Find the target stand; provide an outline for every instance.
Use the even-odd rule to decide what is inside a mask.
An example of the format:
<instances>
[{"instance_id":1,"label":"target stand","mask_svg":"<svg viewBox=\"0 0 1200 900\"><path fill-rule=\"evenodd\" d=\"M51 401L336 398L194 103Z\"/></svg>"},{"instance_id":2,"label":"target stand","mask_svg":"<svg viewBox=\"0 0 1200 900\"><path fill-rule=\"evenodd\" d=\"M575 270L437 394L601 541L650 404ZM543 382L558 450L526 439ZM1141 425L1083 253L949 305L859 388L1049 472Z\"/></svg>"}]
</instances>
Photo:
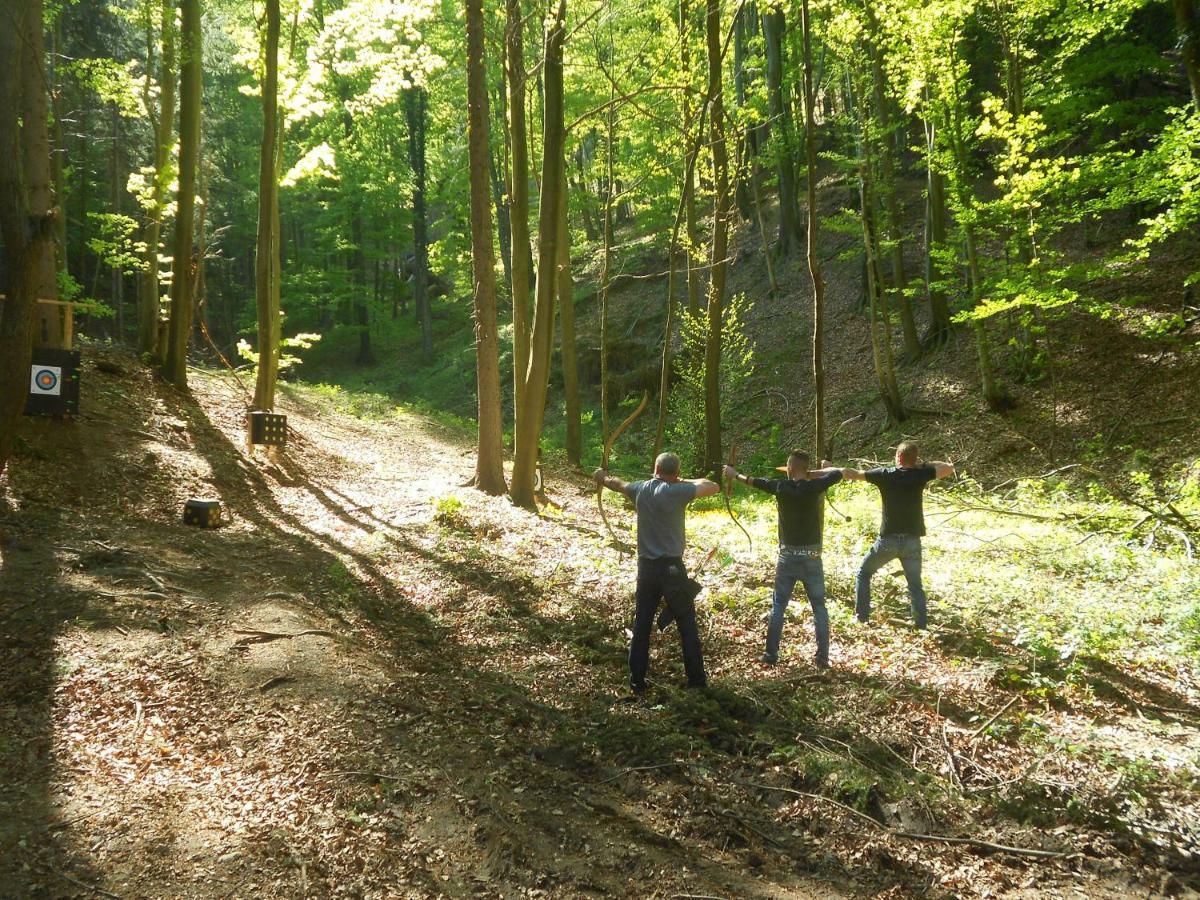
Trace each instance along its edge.
<instances>
[{"instance_id":1,"label":"target stand","mask_svg":"<svg viewBox=\"0 0 1200 900\"><path fill-rule=\"evenodd\" d=\"M79 372L81 361L81 351L44 348L34 348L31 360L29 390L25 410L25 415L58 416L71 416L79 414Z\"/></svg>"}]
</instances>

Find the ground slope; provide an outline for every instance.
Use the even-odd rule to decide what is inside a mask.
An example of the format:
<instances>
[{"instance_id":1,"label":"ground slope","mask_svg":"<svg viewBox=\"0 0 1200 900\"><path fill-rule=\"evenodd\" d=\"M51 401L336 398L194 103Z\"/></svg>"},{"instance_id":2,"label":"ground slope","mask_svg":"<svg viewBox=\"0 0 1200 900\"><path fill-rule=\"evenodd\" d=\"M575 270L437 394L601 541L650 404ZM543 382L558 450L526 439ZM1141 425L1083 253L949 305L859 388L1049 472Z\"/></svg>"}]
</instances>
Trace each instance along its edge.
<instances>
[{"instance_id":1,"label":"ground slope","mask_svg":"<svg viewBox=\"0 0 1200 900\"><path fill-rule=\"evenodd\" d=\"M61 897L440 896L834 897L847 896L1105 896L1190 891L1196 884L1195 762L1200 759L1200 695L1194 670L1130 664L1028 681L1040 662L1012 642L951 619L940 583L930 592L945 627L925 638L904 629L896 586L881 586L881 623L852 633L844 609L835 608L835 673L823 679L805 663L806 630L791 628L788 664L766 672L755 666L761 606L730 599L765 593L770 551L735 548L740 538L716 510L696 513L697 542L722 549L709 582L703 628L714 686L706 696L681 691L673 637L656 638L650 701L623 703L624 647L633 565L603 535L585 481L565 476L549 483L563 510L539 519L462 487L473 467L462 437L414 415L351 416L347 399L316 390L285 389L294 437L282 459L248 458L240 444L244 394L227 375L193 371L194 400L157 383L126 354L87 350L83 412L75 422L32 421L0 503L0 895ZM831 534L831 591L842 598L864 524ZM232 520L216 532L179 524L184 499L220 496ZM937 834L1040 851L1050 859L891 834ZM609 513L628 541L628 511Z\"/></svg>"}]
</instances>

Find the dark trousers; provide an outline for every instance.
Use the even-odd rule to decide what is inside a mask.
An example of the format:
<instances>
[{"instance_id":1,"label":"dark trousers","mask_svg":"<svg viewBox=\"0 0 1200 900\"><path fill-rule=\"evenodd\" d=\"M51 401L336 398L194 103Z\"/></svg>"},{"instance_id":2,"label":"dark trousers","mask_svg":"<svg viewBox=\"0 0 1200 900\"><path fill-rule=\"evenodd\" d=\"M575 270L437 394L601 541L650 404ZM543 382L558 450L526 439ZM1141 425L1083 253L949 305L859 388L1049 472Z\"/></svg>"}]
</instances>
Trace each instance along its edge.
<instances>
[{"instance_id":1,"label":"dark trousers","mask_svg":"<svg viewBox=\"0 0 1200 900\"><path fill-rule=\"evenodd\" d=\"M636 595L636 612L629 652L630 686L635 691L644 690L649 662L649 645L651 632L660 601L665 600L678 626L688 686L703 687L707 684L693 598L684 590L687 576L682 560L678 558L639 559Z\"/></svg>"}]
</instances>

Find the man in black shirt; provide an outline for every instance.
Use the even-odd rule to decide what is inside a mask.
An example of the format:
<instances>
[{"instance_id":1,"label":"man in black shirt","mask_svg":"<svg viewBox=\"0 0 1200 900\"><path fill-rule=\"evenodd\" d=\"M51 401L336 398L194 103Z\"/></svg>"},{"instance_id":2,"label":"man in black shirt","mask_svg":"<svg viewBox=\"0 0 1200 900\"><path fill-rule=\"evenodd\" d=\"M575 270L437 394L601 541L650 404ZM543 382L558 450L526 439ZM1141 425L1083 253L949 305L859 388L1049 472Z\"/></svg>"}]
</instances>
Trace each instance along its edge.
<instances>
[{"instance_id":1,"label":"man in black shirt","mask_svg":"<svg viewBox=\"0 0 1200 900\"><path fill-rule=\"evenodd\" d=\"M774 495L777 499L779 549L776 568L772 610L769 621L763 662L773 666L776 662L787 608L797 581L803 582L813 612L817 646L815 661L819 670L829 667L829 627L821 553L823 505L827 488L842 480L842 470L834 468L809 471L809 455L801 450L792 450L787 461L787 478L771 480L740 475L732 466L725 466L725 476Z\"/></svg>"},{"instance_id":2,"label":"man in black shirt","mask_svg":"<svg viewBox=\"0 0 1200 900\"><path fill-rule=\"evenodd\" d=\"M905 441L896 448L895 467L876 468L864 471L843 468L842 473L847 479L868 481L879 488L882 500L882 519L880 535L862 562L856 580L856 616L861 623L867 622L871 613L870 582L875 572L891 560L899 558L907 581L914 624L919 630L926 627L926 598L921 579L922 558L921 537L925 535L922 500L925 486L931 481L955 474L954 464L945 462L920 463L916 442Z\"/></svg>"}]
</instances>

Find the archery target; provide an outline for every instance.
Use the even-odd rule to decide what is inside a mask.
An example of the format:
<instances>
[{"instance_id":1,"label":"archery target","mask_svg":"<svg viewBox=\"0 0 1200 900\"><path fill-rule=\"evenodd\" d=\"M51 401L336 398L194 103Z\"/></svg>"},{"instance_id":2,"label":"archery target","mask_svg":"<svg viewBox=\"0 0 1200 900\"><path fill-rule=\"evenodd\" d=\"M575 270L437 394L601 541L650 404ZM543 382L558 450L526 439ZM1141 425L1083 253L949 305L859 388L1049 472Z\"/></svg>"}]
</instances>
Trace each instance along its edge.
<instances>
[{"instance_id":1,"label":"archery target","mask_svg":"<svg viewBox=\"0 0 1200 900\"><path fill-rule=\"evenodd\" d=\"M62 367L36 364L31 367L31 380L30 393L37 396L61 396Z\"/></svg>"}]
</instances>

